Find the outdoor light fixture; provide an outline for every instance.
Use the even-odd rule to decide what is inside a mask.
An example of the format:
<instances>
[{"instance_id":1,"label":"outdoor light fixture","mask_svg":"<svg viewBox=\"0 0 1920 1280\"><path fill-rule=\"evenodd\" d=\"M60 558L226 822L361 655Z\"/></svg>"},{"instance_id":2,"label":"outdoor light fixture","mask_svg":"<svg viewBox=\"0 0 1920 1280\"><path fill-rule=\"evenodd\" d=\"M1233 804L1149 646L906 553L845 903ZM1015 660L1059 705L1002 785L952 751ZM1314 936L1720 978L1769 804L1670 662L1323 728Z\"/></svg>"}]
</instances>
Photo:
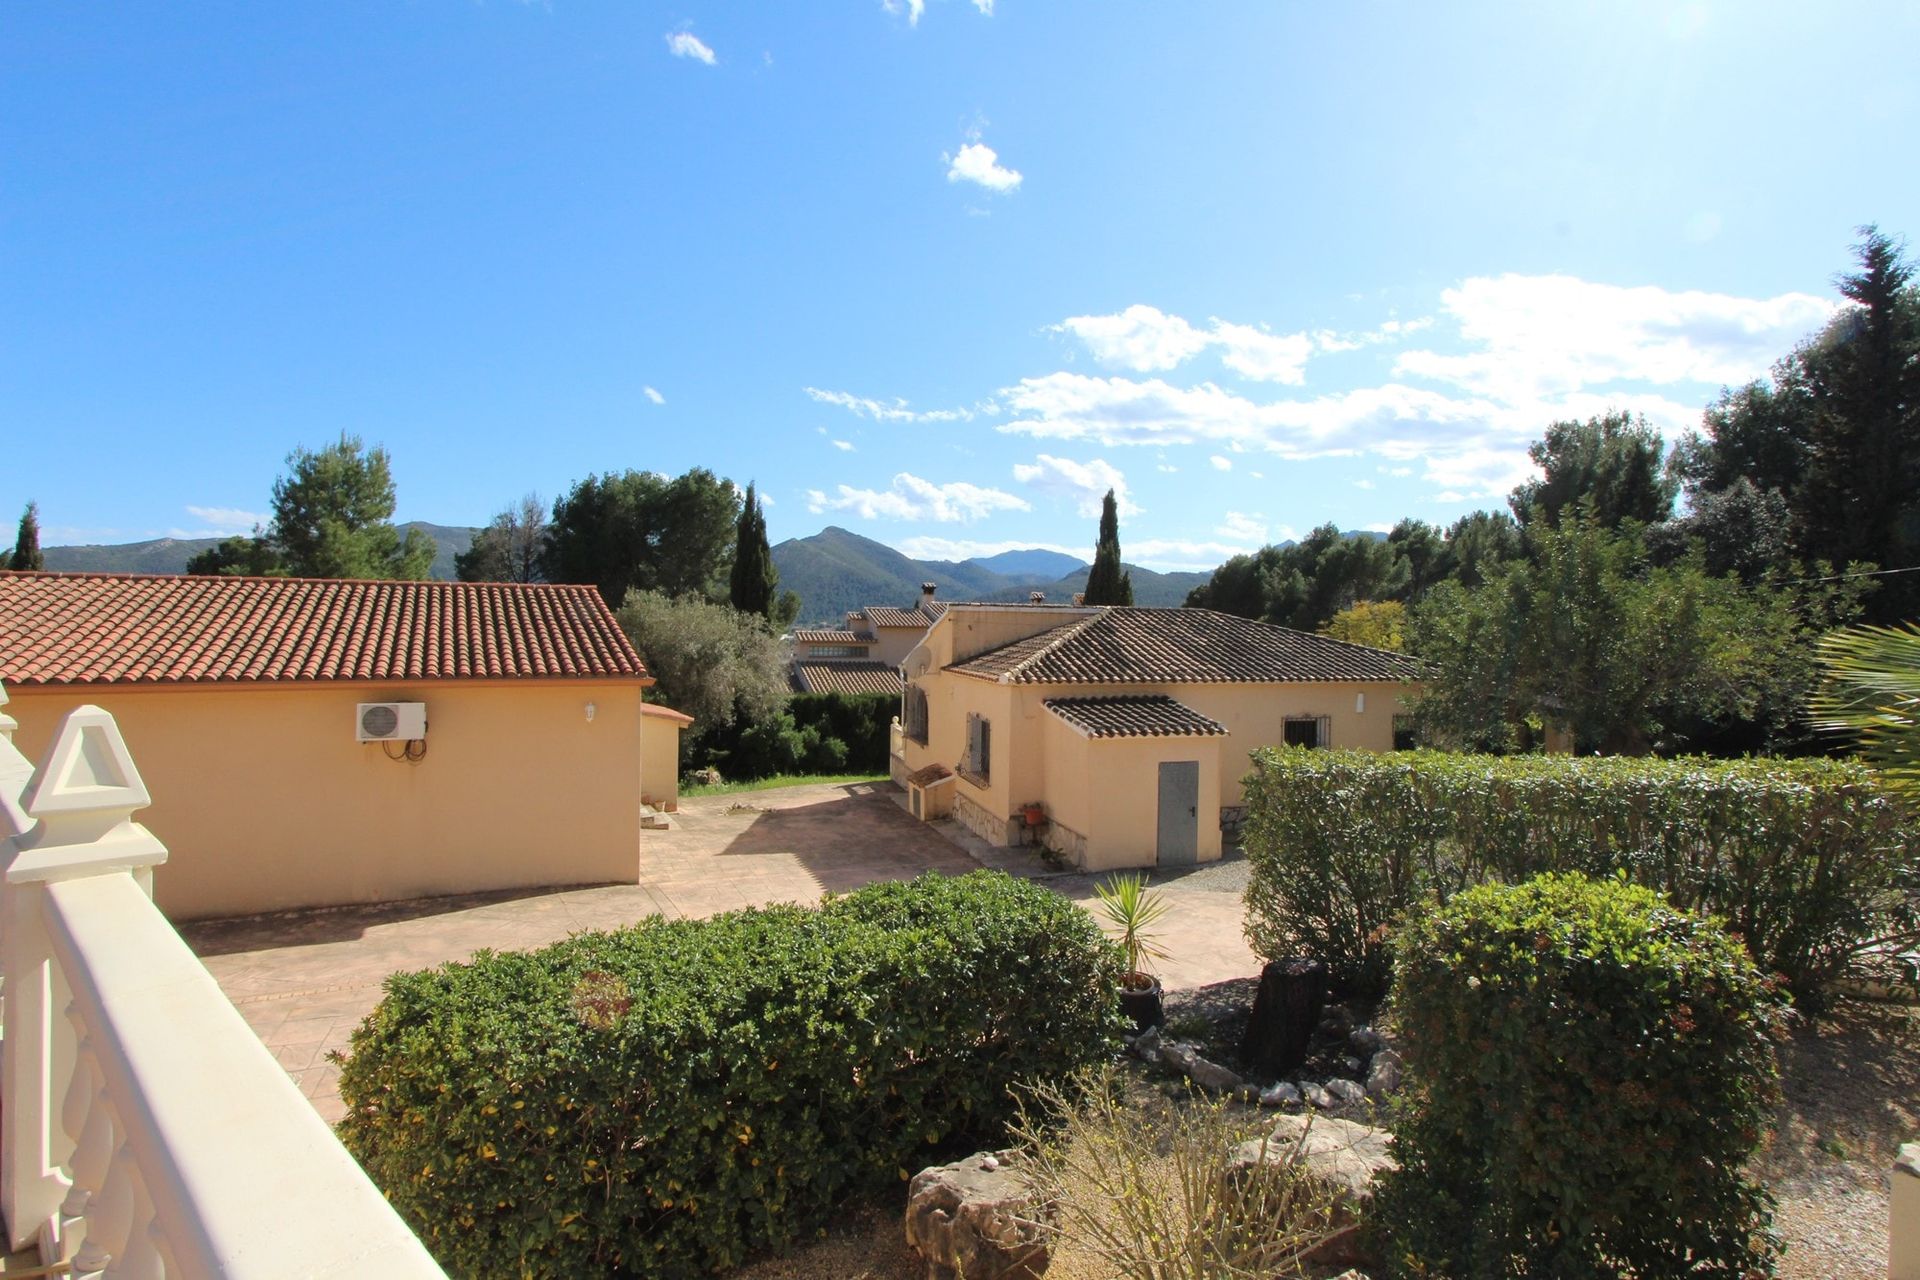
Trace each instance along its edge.
<instances>
[{"instance_id":1,"label":"outdoor light fixture","mask_svg":"<svg viewBox=\"0 0 1920 1280\"><path fill-rule=\"evenodd\" d=\"M1356 694L1355 708L1356 714L1364 714L1365 710L1365 696L1364 691ZM588 717L591 718L591 710Z\"/></svg>"},{"instance_id":2,"label":"outdoor light fixture","mask_svg":"<svg viewBox=\"0 0 1920 1280\"><path fill-rule=\"evenodd\" d=\"M589 723L594 720L596 712L596 705L592 702L588 702L585 706L585 718Z\"/></svg>"}]
</instances>

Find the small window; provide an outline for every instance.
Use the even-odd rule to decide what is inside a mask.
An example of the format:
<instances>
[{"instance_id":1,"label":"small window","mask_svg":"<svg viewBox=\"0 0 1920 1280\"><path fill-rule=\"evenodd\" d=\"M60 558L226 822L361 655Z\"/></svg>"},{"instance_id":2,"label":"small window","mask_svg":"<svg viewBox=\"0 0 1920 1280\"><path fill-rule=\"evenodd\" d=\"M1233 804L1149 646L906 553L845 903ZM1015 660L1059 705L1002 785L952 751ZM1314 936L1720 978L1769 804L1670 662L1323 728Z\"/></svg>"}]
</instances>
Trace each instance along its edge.
<instances>
[{"instance_id":1,"label":"small window","mask_svg":"<svg viewBox=\"0 0 1920 1280\"><path fill-rule=\"evenodd\" d=\"M966 771L984 782L991 776L991 722L978 714L970 714L967 721L968 741Z\"/></svg>"},{"instance_id":2,"label":"small window","mask_svg":"<svg viewBox=\"0 0 1920 1280\"><path fill-rule=\"evenodd\" d=\"M928 702L925 691L917 686L909 685L905 694L905 735L911 740L924 746L928 741Z\"/></svg>"},{"instance_id":3,"label":"small window","mask_svg":"<svg viewBox=\"0 0 1920 1280\"><path fill-rule=\"evenodd\" d=\"M1330 746L1330 718L1292 716L1285 719L1283 727L1283 741L1285 745L1312 748L1324 748Z\"/></svg>"},{"instance_id":4,"label":"small window","mask_svg":"<svg viewBox=\"0 0 1920 1280\"><path fill-rule=\"evenodd\" d=\"M1398 714L1393 717L1393 750L1403 751L1417 749L1418 744L1414 718L1410 715Z\"/></svg>"},{"instance_id":5,"label":"small window","mask_svg":"<svg viewBox=\"0 0 1920 1280\"><path fill-rule=\"evenodd\" d=\"M855 659L867 657L867 651L863 646L843 645L811 645L807 657L818 659Z\"/></svg>"}]
</instances>

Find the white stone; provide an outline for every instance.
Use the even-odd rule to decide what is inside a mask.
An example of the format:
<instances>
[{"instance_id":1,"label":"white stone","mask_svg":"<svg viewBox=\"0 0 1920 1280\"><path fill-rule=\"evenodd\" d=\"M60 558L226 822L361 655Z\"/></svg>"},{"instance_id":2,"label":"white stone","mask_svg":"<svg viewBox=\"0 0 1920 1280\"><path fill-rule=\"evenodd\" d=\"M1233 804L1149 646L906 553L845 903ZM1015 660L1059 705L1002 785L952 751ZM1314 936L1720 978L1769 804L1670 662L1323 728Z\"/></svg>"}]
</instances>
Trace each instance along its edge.
<instances>
[{"instance_id":1,"label":"white stone","mask_svg":"<svg viewBox=\"0 0 1920 1280\"><path fill-rule=\"evenodd\" d=\"M1342 1078L1335 1078L1326 1082L1324 1089L1335 1101L1337 1105L1344 1107L1355 1106L1365 1101L1367 1096L1365 1088L1353 1080Z\"/></svg>"},{"instance_id":2,"label":"white stone","mask_svg":"<svg viewBox=\"0 0 1920 1280\"><path fill-rule=\"evenodd\" d=\"M1290 1082L1278 1082L1261 1092L1259 1099L1261 1105L1269 1107L1297 1106L1301 1101L1301 1091Z\"/></svg>"},{"instance_id":3,"label":"white stone","mask_svg":"<svg viewBox=\"0 0 1920 1280\"><path fill-rule=\"evenodd\" d=\"M1366 1250L1360 1228L1379 1176L1397 1167L1391 1153L1392 1135L1384 1129L1320 1115L1280 1116L1264 1144L1255 1139L1235 1147L1232 1165L1243 1168L1260 1162L1299 1161L1306 1175L1331 1195L1334 1233L1303 1260L1321 1266L1366 1265L1376 1260Z\"/></svg>"},{"instance_id":4,"label":"white stone","mask_svg":"<svg viewBox=\"0 0 1920 1280\"><path fill-rule=\"evenodd\" d=\"M1402 1078L1402 1061L1399 1054L1390 1048L1376 1054L1370 1064L1365 1089L1368 1096L1378 1099L1391 1095L1400 1089Z\"/></svg>"},{"instance_id":5,"label":"white stone","mask_svg":"<svg viewBox=\"0 0 1920 1280\"><path fill-rule=\"evenodd\" d=\"M926 1280L1031 1280L1045 1273L1050 1261L1043 1231L1035 1221L1035 1207L1023 1180L1011 1165L1012 1152L985 1154L948 1165L925 1168L911 1180L905 1223L906 1241L922 1261Z\"/></svg>"}]
</instances>

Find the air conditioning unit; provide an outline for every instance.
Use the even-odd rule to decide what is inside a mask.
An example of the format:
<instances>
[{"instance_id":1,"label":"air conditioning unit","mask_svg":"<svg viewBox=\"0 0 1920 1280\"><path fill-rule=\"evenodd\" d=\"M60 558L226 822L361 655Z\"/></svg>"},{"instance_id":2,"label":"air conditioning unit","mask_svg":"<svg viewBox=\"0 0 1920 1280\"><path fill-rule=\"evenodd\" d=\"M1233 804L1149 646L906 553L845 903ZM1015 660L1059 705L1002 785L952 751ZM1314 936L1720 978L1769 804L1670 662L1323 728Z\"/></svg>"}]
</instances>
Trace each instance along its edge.
<instances>
[{"instance_id":1,"label":"air conditioning unit","mask_svg":"<svg viewBox=\"0 0 1920 1280\"><path fill-rule=\"evenodd\" d=\"M356 739L360 742L408 741L424 739L427 731L426 706L421 702L358 703L356 710Z\"/></svg>"}]
</instances>

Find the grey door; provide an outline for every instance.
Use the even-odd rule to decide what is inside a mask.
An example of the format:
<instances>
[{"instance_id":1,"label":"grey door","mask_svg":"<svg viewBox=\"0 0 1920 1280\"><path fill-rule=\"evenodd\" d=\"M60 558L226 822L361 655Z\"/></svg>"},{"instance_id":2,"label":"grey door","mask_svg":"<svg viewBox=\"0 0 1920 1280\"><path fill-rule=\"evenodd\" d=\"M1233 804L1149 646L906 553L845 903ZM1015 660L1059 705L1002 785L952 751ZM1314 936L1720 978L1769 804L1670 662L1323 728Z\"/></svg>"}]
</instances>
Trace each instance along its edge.
<instances>
[{"instance_id":1,"label":"grey door","mask_svg":"<svg viewBox=\"0 0 1920 1280\"><path fill-rule=\"evenodd\" d=\"M1176 761L1159 763L1157 860L1160 866L1191 866L1197 862L1199 766L1197 761Z\"/></svg>"}]
</instances>

